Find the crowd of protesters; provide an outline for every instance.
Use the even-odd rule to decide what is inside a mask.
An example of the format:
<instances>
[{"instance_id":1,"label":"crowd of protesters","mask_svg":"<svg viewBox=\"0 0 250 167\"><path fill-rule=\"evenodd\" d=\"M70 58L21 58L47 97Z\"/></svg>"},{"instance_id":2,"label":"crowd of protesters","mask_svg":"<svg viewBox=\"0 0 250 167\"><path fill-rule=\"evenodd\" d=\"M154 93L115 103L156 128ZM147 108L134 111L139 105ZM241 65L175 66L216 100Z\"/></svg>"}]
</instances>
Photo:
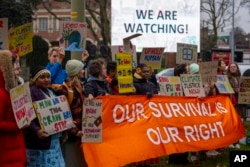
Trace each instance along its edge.
<instances>
[{"instance_id":1,"label":"crowd of protesters","mask_svg":"<svg viewBox=\"0 0 250 167\"><path fill-rule=\"evenodd\" d=\"M84 63L89 56L87 51L82 52L82 61L72 59L68 60L64 70L62 63L65 56L65 52L63 48L57 47L49 48L48 55L49 63L45 66L39 66L32 70L30 86L32 102L61 95L67 96L75 127L69 130L49 136L40 126L37 118L29 122L28 126L21 129L17 127L12 110L9 90L24 82L20 75L20 65L18 61L18 57L6 50L0 52L0 92L1 90L0 101L0 135L1 139L0 146L0 167L7 167L13 166L17 167L71 167L83 167L87 166L81 147L81 137L83 133L81 124L82 122L83 103L84 99L91 100L99 96L114 95L119 95L118 87L117 70L116 62L107 62L103 59L96 59L89 61L87 70L89 78L85 78L86 82L83 84L82 79L85 76ZM158 93L155 77L150 69L147 65L142 63L138 65L133 74L133 81L134 87L132 95L145 95L149 98ZM235 63L230 63L227 70L224 61L219 61L218 66L218 74L223 74L228 76L231 85L235 92L231 97L232 101L236 106L237 111L241 111L241 106L237 104L237 98L240 84L239 80L241 75L238 65ZM185 164L197 160L196 154L203 154L206 156L215 156L221 153L217 150L208 150L204 152L194 153L185 153L169 155L169 164ZM174 67L174 76L180 76L180 74L195 74L199 73L199 64L194 63L190 64L179 64ZM210 96L218 94L218 90L215 86L213 80L206 85L208 89L206 95ZM158 158L131 164L135 166L148 166L159 162ZM239 147L238 143L234 143L233 147Z\"/></svg>"}]
</instances>

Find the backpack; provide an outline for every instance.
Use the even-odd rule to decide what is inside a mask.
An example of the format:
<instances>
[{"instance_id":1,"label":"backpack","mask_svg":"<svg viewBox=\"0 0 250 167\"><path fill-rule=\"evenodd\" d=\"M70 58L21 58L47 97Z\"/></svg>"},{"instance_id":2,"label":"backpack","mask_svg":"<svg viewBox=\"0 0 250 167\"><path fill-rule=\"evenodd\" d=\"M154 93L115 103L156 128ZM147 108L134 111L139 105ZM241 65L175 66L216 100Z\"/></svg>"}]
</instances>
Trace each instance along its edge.
<instances>
[{"instance_id":1,"label":"backpack","mask_svg":"<svg viewBox=\"0 0 250 167\"><path fill-rule=\"evenodd\" d=\"M60 88L61 90L63 85L67 90L68 93L67 96L68 103L70 106L73 100L74 95L73 90L72 88L68 86L68 84L64 82L63 84L52 84L52 90L53 88L56 92L60 90Z\"/></svg>"}]
</instances>

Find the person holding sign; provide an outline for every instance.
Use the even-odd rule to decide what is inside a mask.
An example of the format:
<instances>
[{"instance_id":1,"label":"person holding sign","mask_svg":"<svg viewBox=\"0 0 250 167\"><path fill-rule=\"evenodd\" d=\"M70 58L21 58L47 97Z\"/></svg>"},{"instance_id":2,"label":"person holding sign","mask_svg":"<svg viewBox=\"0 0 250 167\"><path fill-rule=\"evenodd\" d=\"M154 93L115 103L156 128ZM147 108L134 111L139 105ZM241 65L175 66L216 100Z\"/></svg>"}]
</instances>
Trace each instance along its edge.
<instances>
[{"instance_id":1,"label":"person holding sign","mask_svg":"<svg viewBox=\"0 0 250 167\"><path fill-rule=\"evenodd\" d=\"M23 135L21 130L18 128L12 108L9 90L17 86L15 82L14 70L12 64L12 53L7 50L1 50L0 53L0 156L0 167L24 167L26 163L26 159L25 144Z\"/></svg>"},{"instance_id":2,"label":"person holding sign","mask_svg":"<svg viewBox=\"0 0 250 167\"><path fill-rule=\"evenodd\" d=\"M40 126L38 118L34 118L36 119L32 120L30 126L24 130L25 141L26 143L27 163L27 167L44 166L49 167L56 166L61 167L65 167L65 163L62 154L60 146L60 139L61 133L50 135L45 131ZM49 99L56 96L50 86L51 85L50 72L42 66L39 66L34 69L32 73L31 83L31 88L30 88L32 100L33 102L45 99ZM46 121L54 121L50 119Z\"/></svg>"},{"instance_id":3,"label":"person holding sign","mask_svg":"<svg viewBox=\"0 0 250 167\"><path fill-rule=\"evenodd\" d=\"M48 59L49 61L46 67L46 69L50 71L51 75L51 83L54 84L62 84L67 77L67 73L66 72L62 67L62 62L65 56L65 52L63 48L55 47L51 47L48 52Z\"/></svg>"},{"instance_id":4,"label":"person holding sign","mask_svg":"<svg viewBox=\"0 0 250 167\"><path fill-rule=\"evenodd\" d=\"M150 77L150 70L148 66L146 64L142 63L140 65L139 63L134 74L133 82L135 89L135 94L140 95L147 95L148 98L150 98L154 95L152 94L158 94L157 88L156 87L153 83L149 81ZM151 164L156 164L159 162L159 158L153 158L151 159L136 163L137 167L144 166L142 167L147 167Z\"/></svg>"},{"instance_id":5,"label":"person holding sign","mask_svg":"<svg viewBox=\"0 0 250 167\"><path fill-rule=\"evenodd\" d=\"M68 99L72 116L73 120L74 121L76 126L74 128L70 129L67 131L68 139L66 142L62 143L62 149L65 161L67 167L86 167L87 165L84 158L84 155L81 149L81 138L83 134L82 127L82 121L83 103L84 99L83 88L82 82L79 80L83 77L84 71L83 67L84 65L81 61L77 60L68 60L66 64L66 71L68 74L67 82L66 83L68 88L66 88L64 84L61 90L60 89L62 95L63 93ZM70 93L74 96L70 99L68 90L69 91L73 91Z\"/></svg>"},{"instance_id":6,"label":"person holding sign","mask_svg":"<svg viewBox=\"0 0 250 167\"><path fill-rule=\"evenodd\" d=\"M154 84L149 80L151 75L149 67L146 64L142 63L138 65L134 74L133 85L134 83L135 90L135 94L142 95L147 95L150 99L153 95L154 94L158 94L157 88L156 88L155 84Z\"/></svg>"}]
</instances>

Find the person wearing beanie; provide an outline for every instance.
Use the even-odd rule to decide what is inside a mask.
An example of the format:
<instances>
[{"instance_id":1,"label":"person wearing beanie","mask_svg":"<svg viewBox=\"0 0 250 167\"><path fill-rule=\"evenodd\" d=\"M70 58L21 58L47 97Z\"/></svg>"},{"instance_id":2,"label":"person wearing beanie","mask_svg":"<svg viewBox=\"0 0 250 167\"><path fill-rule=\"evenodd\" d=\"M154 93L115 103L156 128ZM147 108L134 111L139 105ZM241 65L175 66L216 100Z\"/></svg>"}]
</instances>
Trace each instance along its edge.
<instances>
[{"instance_id":1,"label":"person wearing beanie","mask_svg":"<svg viewBox=\"0 0 250 167\"><path fill-rule=\"evenodd\" d=\"M199 65L197 63L194 63L190 64L190 68L189 66L190 70L190 74L195 74L199 73Z\"/></svg>"},{"instance_id":2,"label":"person wearing beanie","mask_svg":"<svg viewBox=\"0 0 250 167\"><path fill-rule=\"evenodd\" d=\"M24 167L26 163L26 155L24 137L22 131L18 127L15 119L14 114L11 103L10 93L10 89L11 89L18 85L15 81L14 70L12 62L12 53L8 50L0 50L0 108L0 144L0 167Z\"/></svg>"},{"instance_id":3,"label":"person wearing beanie","mask_svg":"<svg viewBox=\"0 0 250 167\"><path fill-rule=\"evenodd\" d=\"M67 131L67 140L62 143L61 146L66 165L68 167L75 167L77 166L82 167L86 167L87 165L86 161L85 161L83 152L81 148L81 136L83 135L82 126L82 117L84 96L83 89L83 85L80 79L84 76L84 67L83 69L84 64L81 61L72 59L74 60L68 60L65 67L68 77L63 84L61 89L59 92L67 97L69 104L73 120L75 123L75 127Z\"/></svg>"},{"instance_id":4,"label":"person wearing beanie","mask_svg":"<svg viewBox=\"0 0 250 167\"><path fill-rule=\"evenodd\" d=\"M82 68L83 70L83 66L84 66L82 62L78 60L68 60L66 64L66 71L69 77L72 77L77 75L81 70Z\"/></svg>"},{"instance_id":5,"label":"person wearing beanie","mask_svg":"<svg viewBox=\"0 0 250 167\"><path fill-rule=\"evenodd\" d=\"M27 163L27 167L44 166L56 166L65 167L65 163L63 157L60 145L60 141L61 133L50 135L45 131L42 128L39 123L38 118L34 118L36 119L32 120L30 126L24 130L25 141L26 145ZM32 73L30 85L31 85L30 89L32 101L33 102L41 100L46 99L52 98L56 96L53 90L50 88L51 84L50 72L45 67L41 66L37 66L36 68L32 70Z\"/></svg>"}]
</instances>

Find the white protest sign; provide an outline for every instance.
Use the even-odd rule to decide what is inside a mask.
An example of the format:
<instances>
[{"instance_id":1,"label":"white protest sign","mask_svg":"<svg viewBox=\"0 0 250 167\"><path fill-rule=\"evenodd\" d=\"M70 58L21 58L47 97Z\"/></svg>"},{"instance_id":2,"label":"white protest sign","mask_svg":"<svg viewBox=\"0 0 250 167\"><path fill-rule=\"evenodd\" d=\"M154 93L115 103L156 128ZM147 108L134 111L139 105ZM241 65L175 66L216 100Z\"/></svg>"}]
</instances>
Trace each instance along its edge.
<instances>
[{"instance_id":1,"label":"white protest sign","mask_svg":"<svg viewBox=\"0 0 250 167\"><path fill-rule=\"evenodd\" d=\"M176 52L176 42L200 45L200 1L194 0L182 1L184 0L159 0L155 1L151 0L142 0L138 1L134 0L111 0L111 10L112 18L111 35L111 45L121 45L123 37L133 34L138 33L142 34L141 38L136 38L133 42L136 46L137 52L141 52L143 47L150 47L154 46L161 47L166 47L166 52Z\"/></svg>"},{"instance_id":2,"label":"white protest sign","mask_svg":"<svg viewBox=\"0 0 250 167\"><path fill-rule=\"evenodd\" d=\"M202 82L201 77L201 75L199 74L191 74L193 75L185 74L181 74L180 77L185 96L198 97L205 97L205 93Z\"/></svg>"},{"instance_id":3,"label":"white protest sign","mask_svg":"<svg viewBox=\"0 0 250 167\"><path fill-rule=\"evenodd\" d=\"M160 94L171 96L183 96L182 86L181 85L180 78L175 76L160 76L158 79L159 82Z\"/></svg>"},{"instance_id":4,"label":"white protest sign","mask_svg":"<svg viewBox=\"0 0 250 167\"><path fill-rule=\"evenodd\" d=\"M73 122L72 116L70 110L67 99L64 95L60 96L46 99L33 102L34 107L37 114L38 119L42 129L46 131L49 135L54 134L71 128L75 126Z\"/></svg>"},{"instance_id":5,"label":"white protest sign","mask_svg":"<svg viewBox=\"0 0 250 167\"><path fill-rule=\"evenodd\" d=\"M82 125L82 129L84 133L82 137L82 142L91 142L98 143L102 142L102 100L98 100L85 100L83 106L83 112Z\"/></svg>"},{"instance_id":6,"label":"white protest sign","mask_svg":"<svg viewBox=\"0 0 250 167\"><path fill-rule=\"evenodd\" d=\"M10 90L10 94L12 106L14 114L17 124L20 129L26 125L32 120L36 117L36 115L33 107L30 93L29 82L27 82L22 85L16 87Z\"/></svg>"}]
</instances>

